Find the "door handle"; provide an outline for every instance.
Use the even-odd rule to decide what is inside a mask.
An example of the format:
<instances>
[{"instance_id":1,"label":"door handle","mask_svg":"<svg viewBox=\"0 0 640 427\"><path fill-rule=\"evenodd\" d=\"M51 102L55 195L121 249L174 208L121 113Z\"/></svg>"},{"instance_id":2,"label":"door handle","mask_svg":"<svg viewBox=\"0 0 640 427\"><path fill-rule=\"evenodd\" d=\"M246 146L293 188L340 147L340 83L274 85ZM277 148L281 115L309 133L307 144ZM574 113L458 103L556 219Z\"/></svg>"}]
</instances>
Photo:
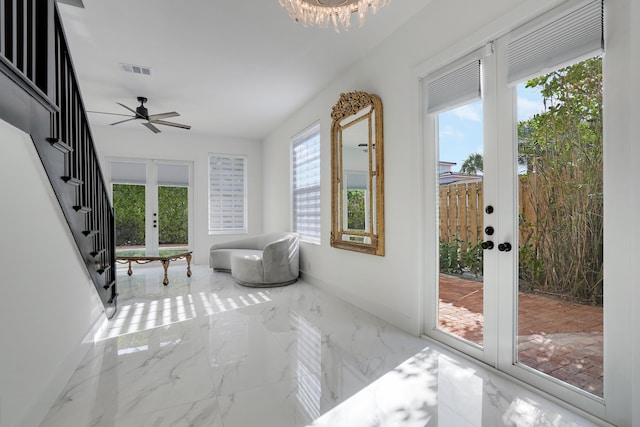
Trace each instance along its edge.
<instances>
[{"instance_id":1,"label":"door handle","mask_svg":"<svg viewBox=\"0 0 640 427\"><path fill-rule=\"evenodd\" d=\"M482 249L486 250L490 250L494 248L494 244L493 241L485 241L481 243L481 245Z\"/></svg>"},{"instance_id":2,"label":"door handle","mask_svg":"<svg viewBox=\"0 0 640 427\"><path fill-rule=\"evenodd\" d=\"M512 247L511 243L505 242L504 243L500 243L498 246L498 250L503 252L507 252L511 251Z\"/></svg>"}]
</instances>

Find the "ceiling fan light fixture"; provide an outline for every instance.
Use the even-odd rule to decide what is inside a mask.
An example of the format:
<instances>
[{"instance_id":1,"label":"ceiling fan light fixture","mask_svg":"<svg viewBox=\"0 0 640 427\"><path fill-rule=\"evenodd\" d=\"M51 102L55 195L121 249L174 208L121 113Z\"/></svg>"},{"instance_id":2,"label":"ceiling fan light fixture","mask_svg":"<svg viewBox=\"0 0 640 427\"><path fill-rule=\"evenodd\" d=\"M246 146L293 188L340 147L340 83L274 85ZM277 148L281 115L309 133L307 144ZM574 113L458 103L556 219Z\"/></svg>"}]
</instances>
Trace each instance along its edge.
<instances>
[{"instance_id":1,"label":"ceiling fan light fixture","mask_svg":"<svg viewBox=\"0 0 640 427\"><path fill-rule=\"evenodd\" d=\"M279 0L280 5L287 10L291 18L297 22L301 23L306 27L312 25L325 29L331 22L338 33L340 25L345 30L349 29L351 16L353 13L357 13L360 28L364 24L367 12L370 8L373 14L388 4L391 0Z\"/></svg>"},{"instance_id":2,"label":"ceiling fan light fixture","mask_svg":"<svg viewBox=\"0 0 640 427\"><path fill-rule=\"evenodd\" d=\"M137 99L140 104L135 110L120 102L115 103L119 105L134 115L95 111L86 110L93 113L115 115L128 117L127 119L121 120L110 124L111 126L135 120L144 120L147 122L141 124L156 134L162 132L155 126L156 124L189 130L192 126L188 125L164 120L163 119L180 116L180 114L175 111L149 115L148 109L143 105L149 100L145 97L138 95Z\"/></svg>"}]
</instances>

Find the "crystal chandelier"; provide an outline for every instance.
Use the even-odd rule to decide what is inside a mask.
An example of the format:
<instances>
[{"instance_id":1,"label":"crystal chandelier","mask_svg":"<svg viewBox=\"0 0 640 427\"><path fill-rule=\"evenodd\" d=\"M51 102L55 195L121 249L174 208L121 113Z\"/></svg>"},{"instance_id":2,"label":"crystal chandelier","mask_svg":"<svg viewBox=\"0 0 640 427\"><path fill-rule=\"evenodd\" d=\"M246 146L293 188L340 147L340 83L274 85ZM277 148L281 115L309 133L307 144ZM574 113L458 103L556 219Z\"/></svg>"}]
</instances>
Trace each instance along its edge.
<instances>
[{"instance_id":1,"label":"crystal chandelier","mask_svg":"<svg viewBox=\"0 0 640 427\"><path fill-rule=\"evenodd\" d=\"M366 13L370 7L373 13L388 4L390 0L278 0L281 6L286 8L291 18L297 22L301 22L305 27L309 25L316 25L321 28L326 28L331 22L338 33L339 31L339 26L346 30L350 25L351 13L357 13L360 27L364 24Z\"/></svg>"}]
</instances>

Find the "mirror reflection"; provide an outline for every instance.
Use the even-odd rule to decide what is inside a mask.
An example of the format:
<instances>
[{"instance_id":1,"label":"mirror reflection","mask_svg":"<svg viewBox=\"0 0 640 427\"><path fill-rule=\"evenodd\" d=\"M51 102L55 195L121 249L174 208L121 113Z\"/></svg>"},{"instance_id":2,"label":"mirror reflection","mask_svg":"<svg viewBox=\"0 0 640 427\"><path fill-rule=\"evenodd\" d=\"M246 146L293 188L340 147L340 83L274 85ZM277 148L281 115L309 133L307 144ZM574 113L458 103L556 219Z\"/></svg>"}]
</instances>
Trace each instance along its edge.
<instances>
[{"instance_id":1,"label":"mirror reflection","mask_svg":"<svg viewBox=\"0 0 640 427\"><path fill-rule=\"evenodd\" d=\"M383 219L382 164L382 106L379 97L363 92L353 92L346 94L342 94L332 113L333 122L332 129L332 197L333 211L331 244L335 247L378 255L384 255Z\"/></svg>"}]
</instances>

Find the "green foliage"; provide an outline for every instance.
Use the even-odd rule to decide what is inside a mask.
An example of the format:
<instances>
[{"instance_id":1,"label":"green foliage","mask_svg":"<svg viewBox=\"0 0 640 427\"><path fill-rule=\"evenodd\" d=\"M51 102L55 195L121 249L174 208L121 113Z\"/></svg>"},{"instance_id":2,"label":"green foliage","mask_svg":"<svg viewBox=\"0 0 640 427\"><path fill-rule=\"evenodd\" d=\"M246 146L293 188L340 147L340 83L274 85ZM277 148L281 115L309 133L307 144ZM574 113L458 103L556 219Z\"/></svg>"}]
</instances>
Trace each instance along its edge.
<instances>
[{"instance_id":1,"label":"green foliage","mask_svg":"<svg viewBox=\"0 0 640 427\"><path fill-rule=\"evenodd\" d=\"M174 244L182 244L186 245L188 242L188 187L170 187L162 186L158 188L158 201L159 211L158 215L159 229L159 245Z\"/></svg>"},{"instance_id":2,"label":"green foliage","mask_svg":"<svg viewBox=\"0 0 640 427\"><path fill-rule=\"evenodd\" d=\"M461 257L464 267L468 272L473 273L475 277L482 276L483 272L483 257L484 251L481 246L481 242L479 242L474 245L469 245L466 251L461 251Z\"/></svg>"},{"instance_id":3,"label":"green foliage","mask_svg":"<svg viewBox=\"0 0 640 427\"><path fill-rule=\"evenodd\" d=\"M145 246L145 185L113 184L113 201L115 216L116 246ZM174 187L158 186L158 209L159 245L176 244L186 245L188 241L188 187Z\"/></svg>"},{"instance_id":4,"label":"green foliage","mask_svg":"<svg viewBox=\"0 0 640 427\"><path fill-rule=\"evenodd\" d=\"M141 185L113 184L113 205L115 214L116 246L133 246L145 244L145 186Z\"/></svg>"},{"instance_id":5,"label":"green foliage","mask_svg":"<svg viewBox=\"0 0 640 427\"><path fill-rule=\"evenodd\" d=\"M520 276L522 288L541 290L593 303L601 303L603 276L602 250L603 240L602 121L602 58L593 58L528 81L526 87L539 87L544 99L544 111L518 124L519 163L525 166L532 191L528 191L535 218L530 220L531 232L520 246ZM520 222L528 222L527 218L522 217Z\"/></svg>"},{"instance_id":6,"label":"green foliage","mask_svg":"<svg viewBox=\"0 0 640 427\"><path fill-rule=\"evenodd\" d=\"M366 213L365 208L365 204L366 190L347 190L347 228L350 230L360 230L364 231L366 226L366 221L365 217Z\"/></svg>"},{"instance_id":7,"label":"green foliage","mask_svg":"<svg viewBox=\"0 0 640 427\"><path fill-rule=\"evenodd\" d=\"M463 163L461 166L460 172L465 173L469 175L475 175L479 174L483 172L483 156L478 153L471 153L467 159Z\"/></svg>"},{"instance_id":8,"label":"green foliage","mask_svg":"<svg viewBox=\"0 0 640 427\"><path fill-rule=\"evenodd\" d=\"M439 249L439 254L440 272L450 274L462 274L466 272L472 273L477 277L482 276L483 268L483 250L479 241L474 245L467 245L466 249L463 248L463 241L457 237L449 241L440 240Z\"/></svg>"},{"instance_id":9,"label":"green foliage","mask_svg":"<svg viewBox=\"0 0 640 427\"><path fill-rule=\"evenodd\" d=\"M456 239L451 242L440 240L439 255L440 273L458 274L462 274L462 263L459 254L461 241L460 239Z\"/></svg>"}]
</instances>

